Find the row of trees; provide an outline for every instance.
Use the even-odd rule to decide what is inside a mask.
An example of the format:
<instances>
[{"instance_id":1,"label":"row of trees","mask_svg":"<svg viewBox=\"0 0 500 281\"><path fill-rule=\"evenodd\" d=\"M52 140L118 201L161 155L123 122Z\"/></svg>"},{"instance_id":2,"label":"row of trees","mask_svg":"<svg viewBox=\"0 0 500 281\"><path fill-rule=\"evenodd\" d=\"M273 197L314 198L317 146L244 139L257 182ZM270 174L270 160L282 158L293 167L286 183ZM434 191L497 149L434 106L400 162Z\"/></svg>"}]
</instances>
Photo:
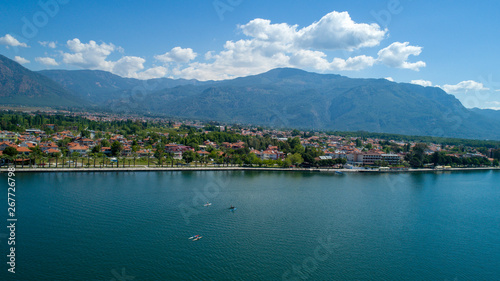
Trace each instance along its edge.
<instances>
[{"instance_id":1,"label":"row of trees","mask_svg":"<svg viewBox=\"0 0 500 281\"><path fill-rule=\"evenodd\" d=\"M498 159L495 159L492 164L487 158L481 157L459 157L447 155L449 153L443 151L435 152L429 155L424 153L428 148L426 144L422 143L417 143L413 148L406 156L405 159L411 167L419 168L420 167L424 167L425 164L441 165L450 166L464 166L468 167L489 166L491 165L496 166L500 165Z\"/></svg>"}]
</instances>

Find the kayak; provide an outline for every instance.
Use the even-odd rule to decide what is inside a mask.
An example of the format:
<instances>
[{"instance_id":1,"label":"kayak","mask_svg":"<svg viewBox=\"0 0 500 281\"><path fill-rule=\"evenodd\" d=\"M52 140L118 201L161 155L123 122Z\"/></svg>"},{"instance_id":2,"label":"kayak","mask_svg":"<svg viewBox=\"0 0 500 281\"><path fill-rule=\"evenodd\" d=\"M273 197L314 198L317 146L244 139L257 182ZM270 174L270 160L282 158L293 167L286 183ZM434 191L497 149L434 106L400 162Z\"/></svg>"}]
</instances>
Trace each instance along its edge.
<instances>
[{"instance_id":1,"label":"kayak","mask_svg":"<svg viewBox=\"0 0 500 281\"><path fill-rule=\"evenodd\" d=\"M211 206L213 204L211 203L207 203L203 205L206 207Z\"/></svg>"},{"instance_id":2,"label":"kayak","mask_svg":"<svg viewBox=\"0 0 500 281\"><path fill-rule=\"evenodd\" d=\"M190 239L195 239L200 236L198 235L196 235L189 238Z\"/></svg>"},{"instance_id":3,"label":"kayak","mask_svg":"<svg viewBox=\"0 0 500 281\"><path fill-rule=\"evenodd\" d=\"M202 238L204 236L199 236L195 238L194 237L193 241L196 241Z\"/></svg>"}]
</instances>

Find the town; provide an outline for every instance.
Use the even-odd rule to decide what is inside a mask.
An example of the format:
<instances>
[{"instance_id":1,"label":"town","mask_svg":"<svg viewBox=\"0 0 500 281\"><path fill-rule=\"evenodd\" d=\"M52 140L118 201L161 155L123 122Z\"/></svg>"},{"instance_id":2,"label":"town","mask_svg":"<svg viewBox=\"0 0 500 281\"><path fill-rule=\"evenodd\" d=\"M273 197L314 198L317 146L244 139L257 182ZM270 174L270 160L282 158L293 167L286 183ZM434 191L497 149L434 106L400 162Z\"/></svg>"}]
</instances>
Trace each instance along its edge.
<instances>
[{"instance_id":1,"label":"town","mask_svg":"<svg viewBox=\"0 0 500 281\"><path fill-rule=\"evenodd\" d=\"M409 141L394 139L382 134L383 138L358 136L354 134L277 129L212 122L167 119L155 117L126 117L118 115L62 112L14 112L6 110L0 114L0 164L4 166L9 163L19 167L54 168L118 167L218 167L231 166L305 168L316 167L358 169L378 169L382 171L398 171L413 168L430 168L437 169L498 166L500 157L499 142L488 142L474 141L474 145L455 144Z\"/></svg>"}]
</instances>

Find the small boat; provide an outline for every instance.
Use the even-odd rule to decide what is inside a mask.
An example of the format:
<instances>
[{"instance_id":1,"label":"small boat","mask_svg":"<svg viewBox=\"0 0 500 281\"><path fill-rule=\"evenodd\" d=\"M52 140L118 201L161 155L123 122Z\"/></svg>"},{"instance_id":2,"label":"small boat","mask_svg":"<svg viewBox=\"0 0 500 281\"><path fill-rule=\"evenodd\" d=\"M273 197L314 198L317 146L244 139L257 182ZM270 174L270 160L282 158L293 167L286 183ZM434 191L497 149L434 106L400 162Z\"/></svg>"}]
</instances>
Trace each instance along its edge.
<instances>
[{"instance_id":1,"label":"small boat","mask_svg":"<svg viewBox=\"0 0 500 281\"><path fill-rule=\"evenodd\" d=\"M232 205L227 209L231 210L235 210L237 208Z\"/></svg>"},{"instance_id":2,"label":"small boat","mask_svg":"<svg viewBox=\"0 0 500 281\"><path fill-rule=\"evenodd\" d=\"M335 174L343 175L343 172L339 171L335 171Z\"/></svg>"},{"instance_id":3,"label":"small boat","mask_svg":"<svg viewBox=\"0 0 500 281\"><path fill-rule=\"evenodd\" d=\"M202 238L204 236L199 236L195 238L194 237L193 241L196 241Z\"/></svg>"},{"instance_id":4,"label":"small boat","mask_svg":"<svg viewBox=\"0 0 500 281\"><path fill-rule=\"evenodd\" d=\"M205 204L203 205L206 207L210 206L213 204L208 202Z\"/></svg>"},{"instance_id":5,"label":"small boat","mask_svg":"<svg viewBox=\"0 0 500 281\"><path fill-rule=\"evenodd\" d=\"M189 238L190 239L195 239L200 236L198 235L196 235Z\"/></svg>"}]
</instances>

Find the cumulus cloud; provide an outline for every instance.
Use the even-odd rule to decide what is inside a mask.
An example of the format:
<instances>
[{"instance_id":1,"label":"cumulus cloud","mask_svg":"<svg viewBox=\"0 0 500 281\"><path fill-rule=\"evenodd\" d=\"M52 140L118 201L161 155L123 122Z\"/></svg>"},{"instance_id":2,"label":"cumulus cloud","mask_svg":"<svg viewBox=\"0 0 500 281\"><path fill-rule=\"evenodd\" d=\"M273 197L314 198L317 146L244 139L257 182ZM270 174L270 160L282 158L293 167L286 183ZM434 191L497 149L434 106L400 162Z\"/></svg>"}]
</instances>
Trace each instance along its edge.
<instances>
[{"instance_id":1,"label":"cumulus cloud","mask_svg":"<svg viewBox=\"0 0 500 281\"><path fill-rule=\"evenodd\" d=\"M341 57L329 57L326 51L340 50L346 53L363 48L370 48L380 45L381 41L387 37L388 31L373 23L359 23L354 21L347 12L338 12L334 11L325 15L317 21L303 27L286 23L273 23L269 20L257 18L237 27L246 38L234 41L226 41L221 51L208 51L200 58L192 48L175 47L165 53L153 57L164 65L148 69L144 67L146 61L142 57L125 56L121 55L118 60L109 60L110 54L124 53L123 49L110 43L90 41L85 43L76 38L67 42L68 52L62 52L62 59L64 63L88 69L96 69L108 71L126 77L144 79L170 76L203 80L219 80L257 74L279 67L292 67L322 71L359 71L377 64L384 64L390 66L417 70L425 65L423 61L408 62L409 55L418 56L421 52L422 47L410 46L408 42L402 43L396 42L380 51L377 58L363 54Z\"/></svg>"},{"instance_id":2,"label":"cumulus cloud","mask_svg":"<svg viewBox=\"0 0 500 281\"><path fill-rule=\"evenodd\" d=\"M235 41L227 41L224 45L224 49L218 53L211 51L204 54L205 62L198 61L190 62L185 68L179 67L172 70L172 74L179 77L206 80L219 80L261 73L277 67L292 67L310 69L321 71L358 71L380 63L395 67L417 70L426 64L420 61L415 63L407 62L410 55L419 56L422 47L411 46L407 43L401 43L397 42L379 52L379 57L375 58L371 56L361 55L343 58L329 58L324 51L337 50L351 51L357 49L377 46L386 36L388 31L376 24L360 23L353 21L347 12L338 12L334 11L324 16L320 20L302 28L285 23L273 23L269 20L257 18L237 27L248 38ZM176 61L171 57L175 48L168 52L155 58L166 63ZM186 49L177 48L179 52Z\"/></svg>"},{"instance_id":3,"label":"cumulus cloud","mask_svg":"<svg viewBox=\"0 0 500 281\"><path fill-rule=\"evenodd\" d=\"M89 43L83 43L77 38L67 41L67 47L73 53L62 53L64 63L77 66L82 68L93 69L97 69L107 71L112 71L113 69L114 63L106 60L109 55L114 51L116 47L112 44L108 44L104 43L99 44L92 40L89 41Z\"/></svg>"},{"instance_id":4,"label":"cumulus cloud","mask_svg":"<svg viewBox=\"0 0 500 281\"><path fill-rule=\"evenodd\" d=\"M418 79L419 80L411 80L410 84L414 84L426 87L432 86L432 82L431 81Z\"/></svg>"},{"instance_id":5,"label":"cumulus cloud","mask_svg":"<svg viewBox=\"0 0 500 281\"><path fill-rule=\"evenodd\" d=\"M394 42L389 46L380 50L378 53L378 61L386 65L391 67L409 69L417 71L421 68L426 66L426 62L420 61L414 63L408 62L408 58L410 55L417 56L421 53L423 47L409 45L409 42L403 42L405 43L398 42Z\"/></svg>"},{"instance_id":6,"label":"cumulus cloud","mask_svg":"<svg viewBox=\"0 0 500 281\"><path fill-rule=\"evenodd\" d=\"M57 47L57 42L49 41L39 41L38 43L43 46L46 47L54 49Z\"/></svg>"},{"instance_id":7,"label":"cumulus cloud","mask_svg":"<svg viewBox=\"0 0 500 281\"><path fill-rule=\"evenodd\" d=\"M14 59L14 61L18 62L20 64L25 64L30 63L30 61L24 58L19 56L15 56Z\"/></svg>"},{"instance_id":8,"label":"cumulus cloud","mask_svg":"<svg viewBox=\"0 0 500 281\"><path fill-rule=\"evenodd\" d=\"M182 63L186 63L190 61L195 59L197 55L191 48L186 48L184 49L180 47L174 47L172 50L162 55L158 55L154 58L162 62L166 63L173 62Z\"/></svg>"},{"instance_id":9,"label":"cumulus cloud","mask_svg":"<svg viewBox=\"0 0 500 281\"><path fill-rule=\"evenodd\" d=\"M146 79L151 79L165 77L168 71L167 67L159 66L157 67L153 67L146 70L142 72L138 73L136 78L145 80Z\"/></svg>"},{"instance_id":10,"label":"cumulus cloud","mask_svg":"<svg viewBox=\"0 0 500 281\"><path fill-rule=\"evenodd\" d=\"M144 65L145 59L139 57L131 56L124 56L117 61L111 63L113 64L112 73L125 77L131 77L136 78L137 76L136 72L140 70L144 69Z\"/></svg>"},{"instance_id":11,"label":"cumulus cloud","mask_svg":"<svg viewBox=\"0 0 500 281\"><path fill-rule=\"evenodd\" d=\"M6 34L5 36L1 37L0 38L0 44L8 46L17 47L29 47L26 43L22 43L20 42L10 34Z\"/></svg>"},{"instance_id":12,"label":"cumulus cloud","mask_svg":"<svg viewBox=\"0 0 500 281\"><path fill-rule=\"evenodd\" d=\"M299 30L297 25L289 25L285 23L271 24L271 20L261 19L255 19L244 25L238 26L244 34L257 40L272 42L280 42L283 44L288 44L292 47L299 48L310 48L320 50L336 50L340 49L347 50L352 50L364 47L371 47L379 45L380 41L386 37L387 30L382 30L378 24L355 23L347 12L339 12L333 11L310 25Z\"/></svg>"},{"instance_id":13,"label":"cumulus cloud","mask_svg":"<svg viewBox=\"0 0 500 281\"><path fill-rule=\"evenodd\" d=\"M44 65L49 66L57 66L59 65L54 58L46 57L36 57L35 60L36 61Z\"/></svg>"},{"instance_id":14,"label":"cumulus cloud","mask_svg":"<svg viewBox=\"0 0 500 281\"><path fill-rule=\"evenodd\" d=\"M347 12L339 12L333 11L322 18L318 21L300 30L298 40L301 46L318 49L331 50L339 49L352 50L364 47L371 47L379 45L380 41L386 37L387 30L382 30L378 24L355 23Z\"/></svg>"},{"instance_id":15,"label":"cumulus cloud","mask_svg":"<svg viewBox=\"0 0 500 281\"><path fill-rule=\"evenodd\" d=\"M448 93L457 93L461 92L478 91L486 91L491 89L484 87L485 86L481 83L471 80L466 80L468 81L463 81L455 85L449 85L447 84L441 87L442 89Z\"/></svg>"},{"instance_id":16,"label":"cumulus cloud","mask_svg":"<svg viewBox=\"0 0 500 281\"><path fill-rule=\"evenodd\" d=\"M66 53L62 52L63 62L67 64L77 66L86 69L101 70L110 72L124 77L145 79L159 74L158 69L149 71L137 72L144 69L144 63L147 61L143 58L134 56L123 56L119 59L115 61L109 60L108 58L114 51L121 53L125 52L122 48L118 47L111 43L102 42L100 44L92 40L87 43L83 43L77 38L67 41L67 47L71 52Z\"/></svg>"}]
</instances>

